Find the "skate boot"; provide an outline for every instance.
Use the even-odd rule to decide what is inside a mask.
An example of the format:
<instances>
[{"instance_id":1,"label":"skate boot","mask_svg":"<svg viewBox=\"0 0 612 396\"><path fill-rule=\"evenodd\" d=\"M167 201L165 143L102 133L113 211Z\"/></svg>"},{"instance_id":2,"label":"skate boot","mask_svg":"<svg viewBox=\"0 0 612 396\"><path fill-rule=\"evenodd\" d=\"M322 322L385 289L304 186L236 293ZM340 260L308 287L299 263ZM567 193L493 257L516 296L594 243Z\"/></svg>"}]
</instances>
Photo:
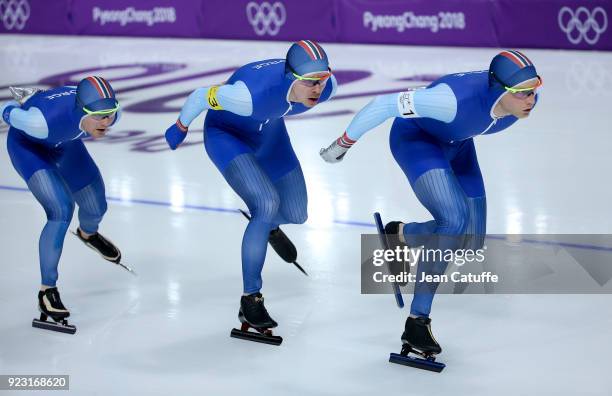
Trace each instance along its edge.
<instances>
[{"instance_id":1,"label":"skate boot","mask_svg":"<svg viewBox=\"0 0 612 396\"><path fill-rule=\"evenodd\" d=\"M70 315L69 311L65 307L62 302L57 287L49 288L44 291L39 291L38 296L38 305L40 313L40 319L34 319L32 323L32 327L72 334L76 333L76 326L68 324L67 319ZM54 322L46 320L50 317Z\"/></svg>"},{"instance_id":2,"label":"skate boot","mask_svg":"<svg viewBox=\"0 0 612 396\"><path fill-rule=\"evenodd\" d=\"M280 345L282 342L282 337L274 336L271 329L279 325L269 315L264 305L264 299L260 292L253 294L241 297L240 306L238 317L242 324L240 330L236 329L232 329L231 333L231 337L275 345ZM248 331L251 328L257 332Z\"/></svg>"},{"instance_id":3,"label":"skate boot","mask_svg":"<svg viewBox=\"0 0 612 396\"><path fill-rule=\"evenodd\" d=\"M386 224L384 229L386 236L388 244L388 249L395 250L398 246L402 250L406 244L400 240L399 231L400 226L402 223L398 221L393 221ZM408 262L394 260L389 262L389 269L392 275L397 275L405 271L406 275L410 272L410 266ZM404 286L407 284L407 280L403 282L397 282L399 286Z\"/></svg>"},{"instance_id":4,"label":"skate boot","mask_svg":"<svg viewBox=\"0 0 612 396\"><path fill-rule=\"evenodd\" d=\"M431 318L420 317L416 318L408 317L405 324L405 330L401 338L403 343L408 345L413 349L418 351L426 355L433 355L441 353L442 349L433 336L431 329Z\"/></svg>"},{"instance_id":5,"label":"skate boot","mask_svg":"<svg viewBox=\"0 0 612 396\"><path fill-rule=\"evenodd\" d=\"M442 349L433 336L431 329L431 319L423 317L414 318L408 317L405 324L405 330L401 337L403 345L400 355L392 353L389 360L391 362L431 371L440 372L446 366L442 363L435 361L435 355L441 353ZM422 357L422 358L409 357L409 353L413 353Z\"/></svg>"},{"instance_id":6,"label":"skate boot","mask_svg":"<svg viewBox=\"0 0 612 396\"><path fill-rule=\"evenodd\" d=\"M283 231L278 227L270 232L268 242L278 255L285 261L293 264L304 274L308 276L307 272L297 263L297 250L295 246ZM245 218L251 219L250 215L243 210L239 209Z\"/></svg>"},{"instance_id":7,"label":"skate boot","mask_svg":"<svg viewBox=\"0 0 612 396\"><path fill-rule=\"evenodd\" d=\"M293 263L297 258L297 251L295 246L283 231L278 227L275 229L270 231L268 242L279 256L285 261L289 263Z\"/></svg>"},{"instance_id":8,"label":"skate boot","mask_svg":"<svg viewBox=\"0 0 612 396\"><path fill-rule=\"evenodd\" d=\"M105 259L111 262L115 263L119 263L121 259L121 253L117 247L109 240L97 232L87 237L84 236L80 228L77 228L75 235L84 243L93 250L99 254Z\"/></svg>"},{"instance_id":9,"label":"skate boot","mask_svg":"<svg viewBox=\"0 0 612 396\"><path fill-rule=\"evenodd\" d=\"M308 276L307 272L297 262L297 251L295 246L292 242L282 230L278 227L271 231L269 235L269 243L275 251L282 259L288 263L291 263L295 265L297 269L301 271L304 275Z\"/></svg>"},{"instance_id":10,"label":"skate boot","mask_svg":"<svg viewBox=\"0 0 612 396\"><path fill-rule=\"evenodd\" d=\"M136 275L133 269L121 262L121 252L112 242L97 232L89 237L85 237L79 227L76 232L72 231L71 232L90 248L95 251L106 260L116 264L134 275Z\"/></svg>"}]
</instances>

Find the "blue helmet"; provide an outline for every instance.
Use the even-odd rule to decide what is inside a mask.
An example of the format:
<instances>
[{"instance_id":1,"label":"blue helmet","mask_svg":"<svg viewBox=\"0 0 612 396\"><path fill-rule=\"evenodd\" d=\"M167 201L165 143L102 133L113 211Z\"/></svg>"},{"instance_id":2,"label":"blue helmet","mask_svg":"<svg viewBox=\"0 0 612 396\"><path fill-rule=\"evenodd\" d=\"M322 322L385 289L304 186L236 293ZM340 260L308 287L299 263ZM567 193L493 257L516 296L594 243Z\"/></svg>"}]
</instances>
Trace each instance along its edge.
<instances>
[{"instance_id":1,"label":"blue helmet","mask_svg":"<svg viewBox=\"0 0 612 396\"><path fill-rule=\"evenodd\" d=\"M513 50L508 50L498 53L492 60L489 69L489 86L504 85L508 87L513 87L531 79L538 77L535 67L531 61L521 52Z\"/></svg>"},{"instance_id":2,"label":"blue helmet","mask_svg":"<svg viewBox=\"0 0 612 396\"><path fill-rule=\"evenodd\" d=\"M115 93L111 86L104 78L96 76L89 76L79 82L77 87L76 100L77 107L84 110L86 112L95 112L112 110L118 108L118 101L116 100Z\"/></svg>"},{"instance_id":3,"label":"blue helmet","mask_svg":"<svg viewBox=\"0 0 612 396\"><path fill-rule=\"evenodd\" d=\"M327 55L321 46L313 40L301 40L291 45L286 56L286 60L285 69L287 73L294 73L302 76L310 73L323 72L329 72L329 63Z\"/></svg>"}]
</instances>

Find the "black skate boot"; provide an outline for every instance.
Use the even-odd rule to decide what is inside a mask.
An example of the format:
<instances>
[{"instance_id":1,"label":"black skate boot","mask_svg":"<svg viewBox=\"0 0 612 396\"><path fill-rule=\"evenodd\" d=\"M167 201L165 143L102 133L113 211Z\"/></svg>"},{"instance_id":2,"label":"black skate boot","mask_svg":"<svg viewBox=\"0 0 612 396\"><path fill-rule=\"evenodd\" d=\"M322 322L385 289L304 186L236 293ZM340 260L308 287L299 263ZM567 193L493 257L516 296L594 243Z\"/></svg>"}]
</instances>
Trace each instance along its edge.
<instances>
[{"instance_id":1,"label":"black skate boot","mask_svg":"<svg viewBox=\"0 0 612 396\"><path fill-rule=\"evenodd\" d=\"M275 229L270 231L269 238L268 242L279 256L285 261L289 263L293 263L297 258L297 251L295 246L283 231L278 227Z\"/></svg>"},{"instance_id":2,"label":"black skate boot","mask_svg":"<svg viewBox=\"0 0 612 396\"><path fill-rule=\"evenodd\" d=\"M75 232L70 231L81 240L87 246L98 253L102 257L106 260L116 264L120 266L134 275L136 275L132 268L129 267L121 262L121 252L113 243L98 232L87 237L84 236L79 227Z\"/></svg>"},{"instance_id":3,"label":"black skate boot","mask_svg":"<svg viewBox=\"0 0 612 396\"><path fill-rule=\"evenodd\" d=\"M111 262L115 263L119 263L121 258L121 253L117 247L109 240L97 232L87 237L84 236L80 228L77 228L75 235L84 243L93 250L99 254L105 259Z\"/></svg>"},{"instance_id":4,"label":"black skate boot","mask_svg":"<svg viewBox=\"0 0 612 396\"><path fill-rule=\"evenodd\" d=\"M62 302L57 287L49 288L44 291L39 291L38 296L38 303L39 311L41 312L40 319L34 319L32 323L32 327L72 334L76 333L76 326L68 324L67 319L70 315L69 311L65 307ZM50 317L54 322L46 320Z\"/></svg>"},{"instance_id":5,"label":"black skate boot","mask_svg":"<svg viewBox=\"0 0 612 396\"><path fill-rule=\"evenodd\" d=\"M238 315L239 319L242 324L240 330L232 329L231 336L232 337L275 345L280 345L282 342L282 337L274 336L271 329L279 325L269 315L264 305L264 299L260 292L253 294L241 297L239 314ZM257 333L249 331L250 328L254 329Z\"/></svg>"},{"instance_id":6,"label":"black skate boot","mask_svg":"<svg viewBox=\"0 0 612 396\"><path fill-rule=\"evenodd\" d=\"M442 349L433 336L431 329L431 319L423 317L411 318L413 317L408 317L405 324L405 330L401 338L403 343L410 345L411 348L427 355L433 355L441 353Z\"/></svg>"},{"instance_id":7,"label":"black skate boot","mask_svg":"<svg viewBox=\"0 0 612 396\"><path fill-rule=\"evenodd\" d=\"M308 276L307 272L297 263L297 251L295 246L292 242L282 230L278 227L271 231L269 235L269 243L275 251L282 259L288 263L294 264L304 275Z\"/></svg>"},{"instance_id":8,"label":"black skate boot","mask_svg":"<svg viewBox=\"0 0 612 396\"><path fill-rule=\"evenodd\" d=\"M397 221L393 221L386 224L384 229L386 236L388 244L389 249L394 250L398 247L402 250L406 244L400 240L399 231L400 225L404 223ZM404 261L392 260L394 261L389 262L389 269L391 274L396 275L400 274L405 271L406 275L410 272L410 264ZM404 286L407 284L407 280L402 282L397 282L399 286Z\"/></svg>"},{"instance_id":9,"label":"black skate boot","mask_svg":"<svg viewBox=\"0 0 612 396\"><path fill-rule=\"evenodd\" d=\"M405 330L401 337L403 345L401 353L397 354L392 353L389 360L391 362L431 371L440 372L445 366L443 363L435 362L435 355L441 353L442 349L433 336L431 329L431 319L423 317L414 318L408 317L405 324ZM413 353L423 358L416 358L409 356L409 353Z\"/></svg>"},{"instance_id":10,"label":"black skate boot","mask_svg":"<svg viewBox=\"0 0 612 396\"><path fill-rule=\"evenodd\" d=\"M297 250L295 246L283 231L278 227L270 232L268 242L278 255L285 261L293 264L304 274L308 276L307 272L297 263ZM250 215L243 210L239 209L245 218L251 219Z\"/></svg>"}]
</instances>

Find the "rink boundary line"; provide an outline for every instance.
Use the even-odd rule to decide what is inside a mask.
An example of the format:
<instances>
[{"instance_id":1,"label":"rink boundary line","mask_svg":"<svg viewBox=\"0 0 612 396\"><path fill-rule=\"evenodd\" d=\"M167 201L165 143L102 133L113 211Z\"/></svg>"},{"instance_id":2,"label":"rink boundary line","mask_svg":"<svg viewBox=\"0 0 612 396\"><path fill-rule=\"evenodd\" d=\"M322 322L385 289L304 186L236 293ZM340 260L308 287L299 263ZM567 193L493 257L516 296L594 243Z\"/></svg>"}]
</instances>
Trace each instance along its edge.
<instances>
[{"instance_id":1,"label":"rink boundary line","mask_svg":"<svg viewBox=\"0 0 612 396\"><path fill-rule=\"evenodd\" d=\"M236 209L232 209L200 205L185 204L180 206L174 205L169 202L144 199L128 199L106 196L107 200L111 202L130 204L136 204L153 206L210 212L231 213L241 213ZM542 241L531 239L521 239L519 243L535 244L573 248L608 252L612 252L612 247L601 246L586 244L581 244L565 242ZM346 220L333 220L334 225L335 224L357 227L362 227L375 228L375 224L363 222ZM3 185L0 185L0 190L23 192L29 192L28 188ZM506 238L492 234L486 237L488 238L502 240Z\"/></svg>"}]
</instances>

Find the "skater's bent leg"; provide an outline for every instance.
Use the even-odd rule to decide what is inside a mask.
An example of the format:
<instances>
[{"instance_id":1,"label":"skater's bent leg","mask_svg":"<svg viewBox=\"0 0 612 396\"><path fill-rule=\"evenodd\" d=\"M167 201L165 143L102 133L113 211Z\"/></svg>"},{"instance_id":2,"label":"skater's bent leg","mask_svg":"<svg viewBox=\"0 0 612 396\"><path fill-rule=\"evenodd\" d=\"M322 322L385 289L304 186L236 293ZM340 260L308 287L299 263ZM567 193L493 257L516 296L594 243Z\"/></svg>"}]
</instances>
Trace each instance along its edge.
<instances>
[{"instance_id":1,"label":"skater's bent leg","mask_svg":"<svg viewBox=\"0 0 612 396\"><path fill-rule=\"evenodd\" d=\"M466 241L465 248L475 250L483 247L486 234L486 197L483 178L478 162L477 156L473 140L469 139L463 143L460 150L451 162L452 169L467 197L467 202L469 210L469 221L466 232L467 236Z\"/></svg>"},{"instance_id":2,"label":"skater's bent leg","mask_svg":"<svg viewBox=\"0 0 612 396\"><path fill-rule=\"evenodd\" d=\"M95 234L107 208L105 193L105 189L99 169L88 152L84 144L81 140L75 140L64 144L62 154L58 162L60 174L66 182L70 189L79 207L78 215L79 221L79 229L88 235Z\"/></svg>"},{"instance_id":3,"label":"skater's bent leg","mask_svg":"<svg viewBox=\"0 0 612 396\"><path fill-rule=\"evenodd\" d=\"M432 169L421 175L413 184L413 188L419 200L433 216L436 226L433 234L425 244L425 251L437 251L456 250L463 246L465 233L469 224L470 214L466 196L452 171L448 169ZM430 312L433 299L438 283L434 282L422 282L418 281L415 285L414 296L411 307L411 316L428 317ZM418 264L417 273L417 280L422 279L424 273L428 275L442 275L446 269L447 262L436 258L426 262L422 261Z\"/></svg>"},{"instance_id":4,"label":"skater's bent leg","mask_svg":"<svg viewBox=\"0 0 612 396\"><path fill-rule=\"evenodd\" d=\"M40 266L42 281L42 286L55 287L58 277L57 269L63 246L65 235L70 223L74 209L74 202L68 187L57 171L45 169L33 174L27 182L29 189L44 208L47 218L47 222L40 235L39 244Z\"/></svg>"},{"instance_id":5,"label":"skater's bent leg","mask_svg":"<svg viewBox=\"0 0 612 396\"><path fill-rule=\"evenodd\" d=\"M486 197L482 197L472 198L471 197L467 198L467 202L469 210L470 218L466 232L466 241L465 248L475 250L481 249L483 248L486 235Z\"/></svg>"},{"instance_id":6,"label":"skater's bent leg","mask_svg":"<svg viewBox=\"0 0 612 396\"><path fill-rule=\"evenodd\" d=\"M448 169L431 169L419 177L413 185L413 189L418 199L433 216L435 224L434 232L438 234L451 235L458 235L464 233L467 229L469 222L469 210L467 202L467 198L452 171Z\"/></svg>"},{"instance_id":7,"label":"skater's bent leg","mask_svg":"<svg viewBox=\"0 0 612 396\"><path fill-rule=\"evenodd\" d=\"M435 220L424 222L415 222L404 224L400 231L404 238L404 242L409 246L420 246L424 245L428 238L436 229L437 225Z\"/></svg>"},{"instance_id":8,"label":"skater's bent leg","mask_svg":"<svg viewBox=\"0 0 612 396\"><path fill-rule=\"evenodd\" d=\"M283 176L278 180L274 182L275 186L280 198L280 207L277 215L274 220L274 224L278 225L285 224L302 224L306 221L308 216L307 211L307 191L303 173L300 165Z\"/></svg>"},{"instance_id":9,"label":"skater's bent leg","mask_svg":"<svg viewBox=\"0 0 612 396\"><path fill-rule=\"evenodd\" d=\"M79 207L78 213L79 223L79 227L86 235L94 234L98 231L98 227L103 217L107 210L107 203L105 195L105 187L99 171L98 173L94 181L85 187L74 193L75 200Z\"/></svg>"},{"instance_id":10,"label":"skater's bent leg","mask_svg":"<svg viewBox=\"0 0 612 396\"><path fill-rule=\"evenodd\" d=\"M406 176L414 191L416 182L423 174L433 169L450 169L450 165L445 155L443 148L437 140L422 130L413 120L403 119L396 119L393 124L389 139L390 147L394 158ZM410 246L421 246L425 244L429 235L433 233L439 225L436 220L424 222L411 222L400 226L400 233L403 237L405 243Z\"/></svg>"},{"instance_id":11,"label":"skater's bent leg","mask_svg":"<svg viewBox=\"0 0 612 396\"><path fill-rule=\"evenodd\" d=\"M267 137L255 153L258 163L273 183L279 195L280 205L277 215L274 220L275 228L282 224L300 224L305 222L307 218L307 195L305 182L301 167L291 143L286 127L283 120L276 120L269 123L264 131Z\"/></svg>"},{"instance_id":12,"label":"skater's bent leg","mask_svg":"<svg viewBox=\"0 0 612 396\"><path fill-rule=\"evenodd\" d=\"M248 207L251 214L251 219L244 233L242 244L242 261L244 294L251 294L259 292L262 286L261 272L264 264L268 242L268 237L279 209L280 201L279 195L269 178L261 168L252 154L248 153L236 156L229 164L223 172L225 179L234 190L244 201Z\"/></svg>"}]
</instances>

